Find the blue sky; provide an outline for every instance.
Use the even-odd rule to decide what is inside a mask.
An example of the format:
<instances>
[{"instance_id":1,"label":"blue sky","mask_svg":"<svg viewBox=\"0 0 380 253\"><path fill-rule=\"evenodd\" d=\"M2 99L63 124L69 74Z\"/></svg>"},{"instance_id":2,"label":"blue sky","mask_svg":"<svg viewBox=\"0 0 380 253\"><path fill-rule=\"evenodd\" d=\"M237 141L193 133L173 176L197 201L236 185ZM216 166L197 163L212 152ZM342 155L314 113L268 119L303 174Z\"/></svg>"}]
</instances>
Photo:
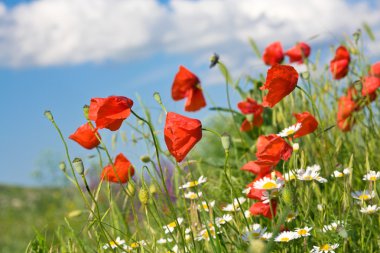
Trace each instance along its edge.
<instances>
[{"instance_id":1,"label":"blue sky","mask_svg":"<svg viewBox=\"0 0 380 253\"><path fill-rule=\"evenodd\" d=\"M380 10L375 1L325 1L313 0L300 4L297 0L281 1L210 1L164 1L160 3L153 0L139 1L117 0L57 0L15 1L0 1L0 92L2 96L0 110L3 119L0 129L0 150L1 172L0 183L34 185L39 183L30 176L31 172L39 167L45 169L40 160L50 151L53 156L62 157L63 149L56 132L43 115L44 110L50 109L67 137L80 125L84 123L81 109L84 104L88 104L91 97L105 97L109 95L122 95L134 98L138 92L149 107L158 108L151 97L154 91L160 92L167 107L183 114L183 102L172 102L170 96L171 83L179 65L185 65L199 76L206 91L217 102L224 103L225 97L222 78L215 69L208 69L208 58L214 52L218 52L235 75L247 73L254 75L265 69L260 59L256 59L247 42L249 36L255 38L261 48L273 41L280 40L287 49L297 41L305 40L317 34L317 38L308 42L315 48L321 48L328 55L328 46L338 44L345 36L349 36L365 21L373 27L376 36L380 38ZM72 155L85 156L90 153L69 140ZM380 48L373 43L368 45L368 51L372 56L372 60L379 60ZM203 119L207 113L207 109L198 113L186 115ZM140 154L130 147L120 147L134 154L136 160ZM299 10L299 16L294 16L294 8ZM128 131L127 126L122 129Z\"/></svg>"}]
</instances>

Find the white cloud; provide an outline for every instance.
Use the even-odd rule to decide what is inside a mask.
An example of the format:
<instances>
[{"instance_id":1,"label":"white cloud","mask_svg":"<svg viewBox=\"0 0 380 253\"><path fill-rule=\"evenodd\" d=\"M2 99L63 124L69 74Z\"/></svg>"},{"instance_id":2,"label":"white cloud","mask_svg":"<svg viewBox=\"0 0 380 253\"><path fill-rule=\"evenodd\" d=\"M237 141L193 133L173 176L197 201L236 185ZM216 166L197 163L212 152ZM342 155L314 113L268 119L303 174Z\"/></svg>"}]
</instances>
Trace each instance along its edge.
<instances>
[{"instance_id":1,"label":"white cloud","mask_svg":"<svg viewBox=\"0 0 380 253\"><path fill-rule=\"evenodd\" d=\"M353 4L340 0L329 1L313 0L306 1L292 0L263 0L226 0L222 1L214 0L189 1L171 0L167 6L153 0L40 0L17 5L9 9L0 3L0 65L11 67L60 65L113 60L129 61L139 57L144 57L159 52L174 54L189 54L203 56L215 51L223 55L231 66L241 66L251 60L246 55L252 56L247 40L250 35L263 47L268 43L279 39L288 48L297 41L306 40L315 35L320 35L309 43L316 46L326 43L339 43L344 32L349 35L365 21L374 28L376 37L380 38L380 23L379 6L370 6L371 2L365 1Z\"/></svg>"}]
</instances>

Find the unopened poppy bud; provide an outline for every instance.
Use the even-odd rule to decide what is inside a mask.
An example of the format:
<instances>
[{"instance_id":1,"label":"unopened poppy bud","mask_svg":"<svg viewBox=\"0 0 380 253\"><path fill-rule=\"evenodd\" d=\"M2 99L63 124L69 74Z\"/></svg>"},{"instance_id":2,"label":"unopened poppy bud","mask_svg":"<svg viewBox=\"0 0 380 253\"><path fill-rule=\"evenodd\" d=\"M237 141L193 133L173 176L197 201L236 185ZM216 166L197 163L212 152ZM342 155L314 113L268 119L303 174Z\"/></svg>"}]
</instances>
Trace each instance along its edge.
<instances>
[{"instance_id":1,"label":"unopened poppy bud","mask_svg":"<svg viewBox=\"0 0 380 253\"><path fill-rule=\"evenodd\" d=\"M127 186L127 192L129 196L134 196L135 192L135 184L130 182L129 182Z\"/></svg>"},{"instance_id":2,"label":"unopened poppy bud","mask_svg":"<svg viewBox=\"0 0 380 253\"><path fill-rule=\"evenodd\" d=\"M89 106L88 105L84 105L83 108L84 117L88 120L89 120Z\"/></svg>"},{"instance_id":3,"label":"unopened poppy bud","mask_svg":"<svg viewBox=\"0 0 380 253\"><path fill-rule=\"evenodd\" d=\"M219 61L219 55L215 53L210 57L210 64L209 68L213 68Z\"/></svg>"},{"instance_id":4,"label":"unopened poppy bud","mask_svg":"<svg viewBox=\"0 0 380 253\"><path fill-rule=\"evenodd\" d=\"M75 158L72 162L74 169L81 175L85 174L84 173L84 166L81 158Z\"/></svg>"},{"instance_id":5,"label":"unopened poppy bud","mask_svg":"<svg viewBox=\"0 0 380 253\"><path fill-rule=\"evenodd\" d=\"M298 151L299 149L299 143L294 143L293 146L293 151Z\"/></svg>"},{"instance_id":6,"label":"unopened poppy bud","mask_svg":"<svg viewBox=\"0 0 380 253\"><path fill-rule=\"evenodd\" d=\"M157 188L155 184L151 184L149 187L149 192L150 194L154 194L157 193Z\"/></svg>"},{"instance_id":7,"label":"unopened poppy bud","mask_svg":"<svg viewBox=\"0 0 380 253\"><path fill-rule=\"evenodd\" d=\"M66 171L66 165L64 161L61 161L59 164L59 169L64 172Z\"/></svg>"},{"instance_id":8,"label":"unopened poppy bud","mask_svg":"<svg viewBox=\"0 0 380 253\"><path fill-rule=\"evenodd\" d=\"M284 202L286 206L291 207L293 206L294 202L294 196L292 191L289 187L285 187L282 191L282 195L281 193L283 204Z\"/></svg>"},{"instance_id":9,"label":"unopened poppy bud","mask_svg":"<svg viewBox=\"0 0 380 253\"><path fill-rule=\"evenodd\" d=\"M140 201L143 205L146 205L148 203L149 199L149 194L148 190L144 187L142 187L139 192L138 197Z\"/></svg>"},{"instance_id":10,"label":"unopened poppy bud","mask_svg":"<svg viewBox=\"0 0 380 253\"><path fill-rule=\"evenodd\" d=\"M361 29L358 29L353 35L354 40L356 44L357 44L361 36Z\"/></svg>"},{"instance_id":11,"label":"unopened poppy bud","mask_svg":"<svg viewBox=\"0 0 380 253\"><path fill-rule=\"evenodd\" d=\"M152 160L151 159L149 155L144 155L140 157L140 160L144 163L148 163Z\"/></svg>"},{"instance_id":12,"label":"unopened poppy bud","mask_svg":"<svg viewBox=\"0 0 380 253\"><path fill-rule=\"evenodd\" d=\"M221 139L222 145L225 151L228 151L230 148L231 143L231 139L229 135L227 133L223 133L225 134L222 134Z\"/></svg>"},{"instance_id":13,"label":"unopened poppy bud","mask_svg":"<svg viewBox=\"0 0 380 253\"><path fill-rule=\"evenodd\" d=\"M248 250L249 253L261 253L266 252L266 244L262 241L264 240L254 239L252 240L251 240L249 249Z\"/></svg>"},{"instance_id":14,"label":"unopened poppy bud","mask_svg":"<svg viewBox=\"0 0 380 253\"><path fill-rule=\"evenodd\" d=\"M305 80L308 80L310 77L310 73L307 71L301 73L301 78Z\"/></svg>"},{"instance_id":15,"label":"unopened poppy bud","mask_svg":"<svg viewBox=\"0 0 380 253\"><path fill-rule=\"evenodd\" d=\"M158 104L162 105L162 102L161 97L159 93L160 92L154 92L153 96L155 100L156 100Z\"/></svg>"},{"instance_id":16,"label":"unopened poppy bud","mask_svg":"<svg viewBox=\"0 0 380 253\"><path fill-rule=\"evenodd\" d=\"M44 115L49 121L54 122L54 119L52 113L48 110L47 109L44 113Z\"/></svg>"}]
</instances>

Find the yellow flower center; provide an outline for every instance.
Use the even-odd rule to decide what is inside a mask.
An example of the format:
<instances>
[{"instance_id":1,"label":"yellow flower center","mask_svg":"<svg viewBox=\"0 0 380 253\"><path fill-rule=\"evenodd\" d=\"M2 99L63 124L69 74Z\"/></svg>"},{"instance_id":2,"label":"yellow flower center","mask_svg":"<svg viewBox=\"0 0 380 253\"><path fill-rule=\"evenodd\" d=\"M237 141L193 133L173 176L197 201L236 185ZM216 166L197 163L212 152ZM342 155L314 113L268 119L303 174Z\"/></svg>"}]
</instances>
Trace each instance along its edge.
<instances>
[{"instance_id":1,"label":"yellow flower center","mask_svg":"<svg viewBox=\"0 0 380 253\"><path fill-rule=\"evenodd\" d=\"M371 197L370 196L366 194L363 194L359 196L359 199L363 200L367 200Z\"/></svg>"},{"instance_id":2,"label":"yellow flower center","mask_svg":"<svg viewBox=\"0 0 380 253\"><path fill-rule=\"evenodd\" d=\"M302 229L298 231L298 234L301 235L306 235L307 233L308 232L304 229Z\"/></svg>"},{"instance_id":3,"label":"yellow flower center","mask_svg":"<svg viewBox=\"0 0 380 253\"><path fill-rule=\"evenodd\" d=\"M109 242L111 246L117 246L117 243L115 241L111 241Z\"/></svg>"},{"instance_id":4,"label":"yellow flower center","mask_svg":"<svg viewBox=\"0 0 380 253\"><path fill-rule=\"evenodd\" d=\"M320 249L326 251L330 250L331 249L330 245L326 244L322 246L321 245Z\"/></svg>"},{"instance_id":5,"label":"yellow flower center","mask_svg":"<svg viewBox=\"0 0 380 253\"><path fill-rule=\"evenodd\" d=\"M264 189L269 190L277 188L277 184L271 181L266 183L261 187Z\"/></svg>"},{"instance_id":6,"label":"yellow flower center","mask_svg":"<svg viewBox=\"0 0 380 253\"><path fill-rule=\"evenodd\" d=\"M279 240L282 242L288 242L290 239L291 238L285 237L284 237Z\"/></svg>"},{"instance_id":7,"label":"yellow flower center","mask_svg":"<svg viewBox=\"0 0 380 253\"><path fill-rule=\"evenodd\" d=\"M135 242L130 245L132 248L136 248L140 246L139 243Z\"/></svg>"},{"instance_id":8,"label":"yellow flower center","mask_svg":"<svg viewBox=\"0 0 380 253\"><path fill-rule=\"evenodd\" d=\"M307 175L303 177L304 179L305 180L309 181L313 179L313 177L309 175Z\"/></svg>"},{"instance_id":9,"label":"yellow flower center","mask_svg":"<svg viewBox=\"0 0 380 253\"><path fill-rule=\"evenodd\" d=\"M378 180L377 179L377 177L375 176L371 176L370 175L369 180L374 181Z\"/></svg>"},{"instance_id":10,"label":"yellow flower center","mask_svg":"<svg viewBox=\"0 0 380 253\"><path fill-rule=\"evenodd\" d=\"M171 223L167 225L167 226L171 228L175 228L176 227L176 223L174 222Z\"/></svg>"},{"instance_id":11,"label":"yellow flower center","mask_svg":"<svg viewBox=\"0 0 380 253\"><path fill-rule=\"evenodd\" d=\"M257 237L260 236L260 233L256 232L254 232L252 233L253 237Z\"/></svg>"},{"instance_id":12,"label":"yellow flower center","mask_svg":"<svg viewBox=\"0 0 380 253\"><path fill-rule=\"evenodd\" d=\"M293 129L289 129L286 133L286 135L291 135L295 133L295 130Z\"/></svg>"},{"instance_id":13,"label":"yellow flower center","mask_svg":"<svg viewBox=\"0 0 380 253\"><path fill-rule=\"evenodd\" d=\"M193 181L188 183L189 187L193 187L197 185L198 185L198 181Z\"/></svg>"}]
</instances>

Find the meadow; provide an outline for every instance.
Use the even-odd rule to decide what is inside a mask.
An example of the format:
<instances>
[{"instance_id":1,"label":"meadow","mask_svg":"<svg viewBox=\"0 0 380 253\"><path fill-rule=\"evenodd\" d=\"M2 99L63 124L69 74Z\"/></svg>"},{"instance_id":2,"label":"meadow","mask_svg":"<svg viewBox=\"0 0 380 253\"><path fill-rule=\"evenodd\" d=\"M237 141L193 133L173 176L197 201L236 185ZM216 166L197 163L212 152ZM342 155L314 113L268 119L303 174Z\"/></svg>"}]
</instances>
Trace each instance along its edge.
<instances>
[{"instance_id":1,"label":"meadow","mask_svg":"<svg viewBox=\"0 0 380 253\"><path fill-rule=\"evenodd\" d=\"M380 62L369 62L364 52L365 39L375 39L367 26L340 43L332 46L328 62L321 62L319 48L310 48L307 42L294 42L294 47L284 50L280 42L275 42L260 50L252 39L253 56L261 59L267 66L267 71L249 76L232 76L222 55L214 54L210 60L210 68L218 69L225 80L225 103L220 105L207 100L207 88L196 75L182 65L173 77L172 99L184 104L185 114L171 112L157 92L145 99L154 99L161 108L160 115L153 114L134 98L121 94L85 101L83 124L68 139L61 134L58 115L46 110L45 115L57 132L57 141L61 141L67 159L59 164L63 174L73 185L72 189L59 189L57 193L71 196L59 202L52 191L48 194L49 201L28 207L46 210L48 220L52 220L48 228L39 228L36 221L37 234L27 247L25 252L380 252L379 222L379 190L376 185L380 179L379 162L379 112ZM137 133L131 141L141 149L141 162L137 167L128 160L128 153L113 153L106 140L101 139L103 130L117 133L120 129ZM73 141L97 154L96 163L89 166L87 159L77 157L68 150L66 141ZM191 117L191 112L210 109L210 116L202 122ZM240 102L232 105L231 94L240 96ZM52 206L59 207L54 215L48 211ZM29 216L19 219L26 225ZM159 122L158 117L164 117L164 122ZM114 138L113 144L121 139Z\"/></svg>"}]
</instances>

